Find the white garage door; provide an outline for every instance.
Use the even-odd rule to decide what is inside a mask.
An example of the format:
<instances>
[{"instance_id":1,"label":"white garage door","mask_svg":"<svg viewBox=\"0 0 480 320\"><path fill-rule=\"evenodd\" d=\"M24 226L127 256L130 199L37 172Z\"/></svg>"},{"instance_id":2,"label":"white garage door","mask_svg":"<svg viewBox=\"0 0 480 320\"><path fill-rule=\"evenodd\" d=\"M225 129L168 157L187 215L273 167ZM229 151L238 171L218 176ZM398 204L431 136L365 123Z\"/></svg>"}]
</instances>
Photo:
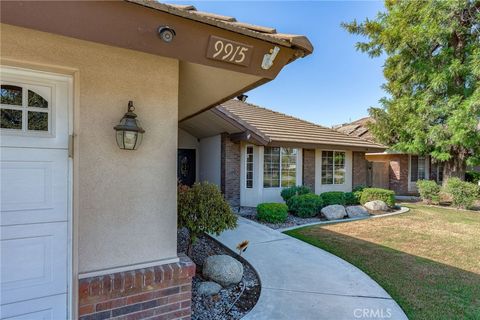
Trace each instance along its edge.
<instances>
[{"instance_id":1,"label":"white garage door","mask_svg":"<svg viewBox=\"0 0 480 320\"><path fill-rule=\"evenodd\" d=\"M67 319L69 271L69 165L68 152L69 118L68 114L71 95L71 78L21 69L1 67L0 163L1 167L1 221L1 302L0 319Z\"/></svg>"}]
</instances>

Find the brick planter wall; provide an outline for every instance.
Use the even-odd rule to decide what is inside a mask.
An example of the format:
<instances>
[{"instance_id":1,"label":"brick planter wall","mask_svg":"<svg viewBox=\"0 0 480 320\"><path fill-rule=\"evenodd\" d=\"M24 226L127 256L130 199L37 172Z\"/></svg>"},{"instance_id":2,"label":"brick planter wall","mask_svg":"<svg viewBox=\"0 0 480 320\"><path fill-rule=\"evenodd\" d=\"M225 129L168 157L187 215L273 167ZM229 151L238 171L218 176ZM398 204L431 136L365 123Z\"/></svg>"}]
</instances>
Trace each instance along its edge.
<instances>
[{"instance_id":1,"label":"brick planter wall","mask_svg":"<svg viewBox=\"0 0 480 320\"><path fill-rule=\"evenodd\" d=\"M79 320L95 320L115 318L124 320L137 319L190 319L191 311L191 280L195 273L195 265L187 256L181 256L179 262L142 269L83 279L79 280Z\"/></svg>"},{"instance_id":2,"label":"brick planter wall","mask_svg":"<svg viewBox=\"0 0 480 320\"><path fill-rule=\"evenodd\" d=\"M315 192L315 150L313 149L303 149L303 184L312 190L312 192Z\"/></svg>"},{"instance_id":3,"label":"brick planter wall","mask_svg":"<svg viewBox=\"0 0 480 320\"><path fill-rule=\"evenodd\" d=\"M240 143L233 143L230 139L228 133L221 134L221 190L229 204L234 207L240 206L240 158L241 154L240 147Z\"/></svg>"}]
</instances>

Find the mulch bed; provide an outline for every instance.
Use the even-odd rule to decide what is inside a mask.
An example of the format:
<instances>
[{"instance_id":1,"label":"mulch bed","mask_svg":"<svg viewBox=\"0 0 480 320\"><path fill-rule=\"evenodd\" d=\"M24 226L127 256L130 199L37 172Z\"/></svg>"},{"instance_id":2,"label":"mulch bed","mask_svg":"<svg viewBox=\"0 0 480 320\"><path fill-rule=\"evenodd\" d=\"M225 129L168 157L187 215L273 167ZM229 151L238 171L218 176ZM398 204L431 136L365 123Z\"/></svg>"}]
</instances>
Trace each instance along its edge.
<instances>
[{"instance_id":1,"label":"mulch bed","mask_svg":"<svg viewBox=\"0 0 480 320\"><path fill-rule=\"evenodd\" d=\"M258 300L260 293L260 281L254 269L243 259L207 235L199 237L193 248L193 253L190 257L196 265L196 274L192 281L192 319L206 320L240 319L252 309ZM230 255L238 260L243 264L244 272L243 279L239 284L224 288L217 295L209 296L200 296L197 292L197 288L200 283L208 280L203 278L202 273L202 268L204 260L211 255L219 255L221 254ZM178 238L177 251L186 254L188 236L188 232L186 229L178 230Z\"/></svg>"}]
</instances>

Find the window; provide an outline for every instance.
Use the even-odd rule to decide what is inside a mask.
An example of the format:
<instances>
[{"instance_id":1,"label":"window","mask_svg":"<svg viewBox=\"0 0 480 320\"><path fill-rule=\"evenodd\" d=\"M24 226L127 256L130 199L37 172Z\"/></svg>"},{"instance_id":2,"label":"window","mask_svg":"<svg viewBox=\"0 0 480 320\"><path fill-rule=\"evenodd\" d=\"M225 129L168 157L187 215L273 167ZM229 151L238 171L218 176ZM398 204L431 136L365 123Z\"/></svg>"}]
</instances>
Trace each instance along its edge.
<instances>
[{"instance_id":1,"label":"window","mask_svg":"<svg viewBox=\"0 0 480 320\"><path fill-rule=\"evenodd\" d=\"M264 149L264 188L286 187L296 186L296 176L297 158L298 150L294 148L266 147Z\"/></svg>"},{"instance_id":2,"label":"window","mask_svg":"<svg viewBox=\"0 0 480 320\"><path fill-rule=\"evenodd\" d=\"M0 128L4 129L17 130L20 132L48 132L49 130L50 109L48 101L41 95L34 91L24 87L6 84L2 84L0 91L0 101L1 105L0 110Z\"/></svg>"},{"instance_id":3,"label":"window","mask_svg":"<svg viewBox=\"0 0 480 320\"><path fill-rule=\"evenodd\" d=\"M411 182L415 182L419 180L424 180L426 177L426 167L425 160L426 160L424 156L420 156L412 155L410 158L410 180Z\"/></svg>"},{"instance_id":4,"label":"window","mask_svg":"<svg viewBox=\"0 0 480 320\"><path fill-rule=\"evenodd\" d=\"M444 165L443 163L439 163L437 166L437 182L439 182L439 183L443 182L443 173Z\"/></svg>"},{"instance_id":5,"label":"window","mask_svg":"<svg viewBox=\"0 0 480 320\"><path fill-rule=\"evenodd\" d=\"M321 164L322 168L322 179L321 177L322 184L345 184L345 152L331 151L322 151L322 160Z\"/></svg>"},{"instance_id":6,"label":"window","mask_svg":"<svg viewBox=\"0 0 480 320\"><path fill-rule=\"evenodd\" d=\"M247 146L246 149L246 188L253 188L253 171L254 163L253 146Z\"/></svg>"}]
</instances>

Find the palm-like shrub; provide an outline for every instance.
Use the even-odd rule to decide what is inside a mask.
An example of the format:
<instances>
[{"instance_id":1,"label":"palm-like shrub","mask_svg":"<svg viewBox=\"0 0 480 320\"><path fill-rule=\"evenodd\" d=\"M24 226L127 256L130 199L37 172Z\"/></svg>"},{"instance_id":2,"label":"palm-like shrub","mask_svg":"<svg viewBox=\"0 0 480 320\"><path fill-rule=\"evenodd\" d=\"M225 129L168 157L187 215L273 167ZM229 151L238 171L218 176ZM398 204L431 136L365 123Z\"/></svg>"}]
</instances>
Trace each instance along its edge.
<instances>
[{"instance_id":1,"label":"palm-like shrub","mask_svg":"<svg viewBox=\"0 0 480 320\"><path fill-rule=\"evenodd\" d=\"M233 212L216 185L204 182L202 183L196 183L191 187L180 185L178 187L178 198L177 202L178 220L178 224L179 228L185 227L189 232L189 243L187 251L188 255L192 255L192 248L199 235L203 233L213 233L217 235L227 229L232 229L236 227L237 219Z\"/></svg>"}]
</instances>

